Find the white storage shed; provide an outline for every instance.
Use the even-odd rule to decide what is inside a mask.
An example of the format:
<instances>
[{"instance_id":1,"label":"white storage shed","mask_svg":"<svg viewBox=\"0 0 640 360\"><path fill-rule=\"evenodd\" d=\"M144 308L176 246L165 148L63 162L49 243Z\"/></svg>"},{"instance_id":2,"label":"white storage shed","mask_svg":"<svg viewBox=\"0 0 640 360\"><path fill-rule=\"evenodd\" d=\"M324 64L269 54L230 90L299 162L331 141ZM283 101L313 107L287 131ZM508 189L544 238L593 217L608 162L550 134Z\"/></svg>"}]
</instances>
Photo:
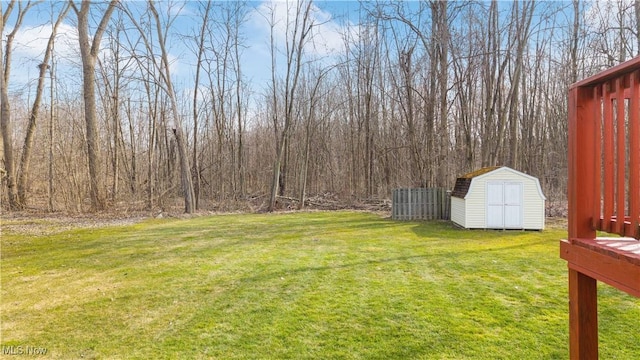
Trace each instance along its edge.
<instances>
[{"instance_id":1,"label":"white storage shed","mask_svg":"<svg viewBox=\"0 0 640 360\"><path fill-rule=\"evenodd\" d=\"M534 177L507 167L487 167L458 177L454 189L451 194L451 220L458 225L467 228L490 229L516 229L543 230L545 225L545 197L542 192L538 179Z\"/></svg>"}]
</instances>

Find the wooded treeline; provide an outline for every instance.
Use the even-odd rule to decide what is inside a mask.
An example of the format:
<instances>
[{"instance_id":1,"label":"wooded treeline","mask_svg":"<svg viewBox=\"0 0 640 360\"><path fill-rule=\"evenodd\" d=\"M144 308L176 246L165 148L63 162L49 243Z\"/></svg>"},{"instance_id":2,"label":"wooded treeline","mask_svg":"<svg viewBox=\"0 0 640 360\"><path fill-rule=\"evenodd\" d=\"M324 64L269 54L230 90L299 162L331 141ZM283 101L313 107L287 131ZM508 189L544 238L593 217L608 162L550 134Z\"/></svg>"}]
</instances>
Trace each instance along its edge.
<instances>
[{"instance_id":1,"label":"wooded treeline","mask_svg":"<svg viewBox=\"0 0 640 360\"><path fill-rule=\"evenodd\" d=\"M505 165L539 177L549 201L563 201L566 185L567 85L637 55L640 49L640 0L608 2L465 1L365 2L350 6L349 18L328 19L318 15L323 4L305 0L274 3L220 2L41 2L12 0L0 2L2 43L0 47L1 167L2 208L12 210L31 208L77 212L126 206L133 209L157 209L183 202L186 212L260 199L264 209L277 210L279 199L302 199L319 193L346 203L365 198L389 198L393 187L453 187L456 176L482 166ZM49 13L52 35L38 62L38 74L27 87L11 92L12 73L28 65L12 63L13 41L26 16L36 11ZM258 16L268 27L270 73L265 84L250 79L245 56L252 34L243 33L244 25ZM76 68L62 70L56 57L56 29L65 22L78 28ZM173 77L170 43L182 42L193 60L193 76L187 81ZM328 21L341 24L340 43L327 52L317 50L323 43L321 31ZM188 27L180 18L183 9L189 9Z\"/></svg>"}]
</instances>

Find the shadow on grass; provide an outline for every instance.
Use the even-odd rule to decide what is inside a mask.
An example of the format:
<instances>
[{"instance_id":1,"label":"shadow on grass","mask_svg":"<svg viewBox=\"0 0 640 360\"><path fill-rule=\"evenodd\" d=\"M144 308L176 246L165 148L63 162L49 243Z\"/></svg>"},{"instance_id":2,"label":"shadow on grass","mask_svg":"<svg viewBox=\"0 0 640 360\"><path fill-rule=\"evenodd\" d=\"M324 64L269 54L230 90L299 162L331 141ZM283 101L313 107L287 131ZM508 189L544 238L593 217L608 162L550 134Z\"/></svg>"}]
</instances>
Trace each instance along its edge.
<instances>
[{"instance_id":1,"label":"shadow on grass","mask_svg":"<svg viewBox=\"0 0 640 360\"><path fill-rule=\"evenodd\" d=\"M444 239L452 239L450 240L462 239L469 240L467 239L483 240L498 237L502 238L507 236L519 237L525 235L543 234L542 231L508 230L486 229L465 229L454 225L451 221L445 220L429 220L431 221L414 222L416 225L411 229L418 237L441 237Z\"/></svg>"},{"instance_id":2,"label":"shadow on grass","mask_svg":"<svg viewBox=\"0 0 640 360\"><path fill-rule=\"evenodd\" d=\"M419 259L447 259L452 261L461 256L477 257L478 254L494 254L500 252L511 252L515 249L519 249L523 250L527 248L539 245L543 245L548 241L544 240L488 248L461 249L460 251L435 251L432 253L425 253L414 255L400 256L391 258L375 259L369 259L357 261L318 266L309 266L263 273L243 278L242 282L259 282L277 279L287 276L296 276L303 273L312 272L318 272L363 267L368 267L381 264L397 263Z\"/></svg>"},{"instance_id":3,"label":"shadow on grass","mask_svg":"<svg viewBox=\"0 0 640 360\"><path fill-rule=\"evenodd\" d=\"M372 265L406 261L413 259L424 259L429 257L432 255L424 254L423 255L401 256L401 257L382 259L372 259L347 263L341 263L329 265L300 267L295 269L275 271L261 274L253 276L249 276L242 279L242 282L261 282L299 274L309 272L318 272L350 268L354 268L363 266L367 267Z\"/></svg>"}]
</instances>

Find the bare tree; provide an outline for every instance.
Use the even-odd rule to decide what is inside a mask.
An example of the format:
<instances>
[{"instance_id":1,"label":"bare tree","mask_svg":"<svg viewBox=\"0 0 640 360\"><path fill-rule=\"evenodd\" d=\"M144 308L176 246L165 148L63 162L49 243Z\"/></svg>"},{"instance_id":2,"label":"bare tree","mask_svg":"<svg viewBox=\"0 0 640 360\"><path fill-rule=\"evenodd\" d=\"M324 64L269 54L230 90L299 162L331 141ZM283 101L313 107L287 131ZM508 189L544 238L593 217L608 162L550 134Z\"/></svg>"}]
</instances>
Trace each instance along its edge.
<instances>
[{"instance_id":1,"label":"bare tree","mask_svg":"<svg viewBox=\"0 0 640 360\"><path fill-rule=\"evenodd\" d=\"M511 86L508 98L509 98L509 135L510 141L507 161L507 165L513 168L520 168L519 147L519 131L522 124L519 124L520 114L519 106L523 99L520 98L521 80L523 76L523 72L525 51L528 44L531 24L533 15L535 10L533 1L525 1L521 2L514 2L512 8L513 16L512 34L515 44L515 63L512 65Z\"/></svg>"},{"instance_id":2,"label":"bare tree","mask_svg":"<svg viewBox=\"0 0 640 360\"><path fill-rule=\"evenodd\" d=\"M102 210L106 206L104 190L104 182L102 168L102 162L100 150L99 133L96 110L95 77L96 63L102 38L110 18L118 3L118 0L112 0L105 10L92 39L89 30L89 22L91 6L91 0L82 0L79 10L73 1L69 1L78 18L78 36L82 63L83 83L84 109L87 143L87 150L89 165L91 206L93 210Z\"/></svg>"},{"instance_id":3,"label":"bare tree","mask_svg":"<svg viewBox=\"0 0 640 360\"><path fill-rule=\"evenodd\" d=\"M308 92L306 101L308 105L305 116L304 127L304 144L302 154L302 163L300 167L300 184L299 186L298 209L303 209L305 205L305 198L307 189L307 185L310 153L311 149L311 142L316 130L318 126L317 121L318 104L321 100L321 96L320 92L323 84L323 79L333 68L328 68L315 76L315 82L308 81L307 86L312 88L307 90Z\"/></svg>"},{"instance_id":4,"label":"bare tree","mask_svg":"<svg viewBox=\"0 0 640 360\"><path fill-rule=\"evenodd\" d=\"M17 192L16 179L15 160L13 154L13 133L11 119L11 113L8 92L8 84L10 76L12 52L13 52L13 42L26 14L36 3L29 1L25 3L18 1L18 11L16 21L13 29L7 36L4 52L4 56L0 56L0 71L2 74L0 80L1 85L0 90L0 130L2 133L4 156L4 160L6 171L9 205L10 209L15 210L22 208L24 205L20 200ZM7 10L2 14L2 8L0 6L0 13L2 16L2 21L0 24L0 34L4 34L4 26L6 22L11 14L16 2L14 0L9 3Z\"/></svg>"},{"instance_id":5,"label":"bare tree","mask_svg":"<svg viewBox=\"0 0 640 360\"><path fill-rule=\"evenodd\" d=\"M314 23L311 18L312 1L296 1L294 19L286 19L286 41L285 48L286 64L285 77L282 89L284 93L283 119L281 125L279 120L277 88L275 42L274 36L275 26L272 8L271 29L272 72L273 110L273 120L276 133L276 156L273 168L273 176L271 186L271 193L268 208L269 212L275 210L277 195L283 192L284 181L282 168L287 144L294 119L295 94L297 90L299 77L303 62L304 47L308 40Z\"/></svg>"},{"instance_id":6,"label":"bare tree","mask_svg":"<svg viewBox=\"0 0 640 360\"><path fill-rule=\"evenodd\" d=\"M504 102L504 93L505 89L502 85L506 73L509 57L505 55L506 51L501 51L501 35L504 31L500 28L498 2L493 0L489 7L489 13L487 17L487 34L484 46L482 67L483 91L485 95L483 107L482 132L481 138L483 139L482 154L482 166L489 166L498 165L505 137L506 121L506 112ZM512 47L513 42L507 44Z\"/></svg>"},{"instance_id":7,"label":"bare tree","mask_svg":"<svg viewBox=\"0 0 640 360\"><path fill-rule=\"evenodd\" d=\"M139 41L147 52L146 62L137 58L138 67L146 73L147 79L144 83L148 102L154 104L149 121L150 138L158 136L155 128L158 118L165 129L164 145L167 152L165 164L167 177L173 172L174 149L176 150L179 163L179 170L185 213L191 213L195 211L195 199L188 152L177 98L170 71L169 57L166 47L170 28L174 18L164 21L160 16L153 1L148 1L148 9L150 17L148 30L142 27L143 22L138 19L132 12L125 8L125 12L140 36ZM152 95L153 91L150 83L162 90L167 97L171 125L168 125L167 117L162 105L159 109L155 106L162 104L162 99L157 98L158 94ZM149 158L148 182L152 182L154 177L152 166L155 162L150 151ZM157 184L148 186L148 206L153 205L153 192ZM159 64L154 51L153 35L154 31L160 51ZM173 135L173 140L166 137L169 130ZM163 142L152 140L159 147ZM165 193L172 189L171 185Z\"/></svg>"},{"instance_id":8,"label":"bare tree","mask_svg":"<svg viewBox=\"0 0 640 360\"><path fill-rule=\"evenodd\" d=\"M26 205L27 201L27 185L30 169L30 163L33 145L44 88L47 72L50 67L49 62L51 57L58 28L68 13L70 7L67 3L63 8L59 14L55 24L52 25L52 31L48 41L42 63L38 65L39 73L35 96L29 117L21 158L18 176L17 191L20 204Z\"/></svg>"},{"instance_id":9,"label":"bare tree","mask_svg":"<svg viewBox=\"0 0 640 360\"><path fill-rule=\"evenodd\" d=\"M241 40L240 27L245 20L246 13L240 2L235 2L231 10L231 16L228 20L230 25L229 28L233 30L231 35L233 39L233 57L235 77L235 99L237 132L237 144L236 149L234 178L235 189L235 196L241 198L245 197L245 167L243 139L245 130L244 101L245 95L242 93L246 91L243 87L243 78L241 62Z\"/></svg>"},{"instance_id":10,"label":"bare tree","mask_svg":"<svg viewBox=\"0 0 640 360\"><path fill-rule=\"evenodd\" d=\"M129 102L127 106L127 114L131 130L135 127L133 117L143 118L147 122L139 121L137 126L147 131L141 130L138 139L145 139L146 151L142 149L146 154L146 169L140 168L147 174L132 175L144 180L146 197L145 206L147 210L152 210L161 203L162 194L166 193L172 188L164 189L164 182L170 173L163 171L165 167L161 166L163 151L169 149L163 145L161 134L167 139L166 128L164 113L164 105L161 98L163 82L159 74L159 66L151 45L154 41L153 31L150 27L142 28L138 22L151 23L150 17L142 19L134 15L124 6L123 11L139 32L126 31L122 33L126 42L124 49L129 52L129 57L135 60L137 67L133 74L139 74L137 81L140 94L137 100L139 104L137 111L133 112ZM132 168L135 161L135 147L132 139ZM142 143L137 145L142 147Z\"/></svg>"},{"instance_id":11,"label":"bare tree","mask_svg":"<svg viewBox=\"0 0 640 360\"><path fill-rule=\"evenodd\" d=\"M5 177L7 177L5 151L5 137L10 138L5 133L6 122L5 115L9 120L9 109L5 110L5 103L8 103L8 90L6 90L6 83L4 73L4 47L2 43L2 36L0 39L0 133L0 151L2 156L0 156L0 165L5 164L4 166L0 167L0 185L3 185ZM10 14L12 9L15 4L15 0L4 13L2 10L3 3L0 3L0 35L4 35L4 28L6 20ZM4 196L0 195L0 204ZM0 193L0 194L4 194L4 190ZM12 153L9 158L12 159Z\"/></svg>"},{"instance_id":12,"label":"bare tree","mask_svg":"<svg viewBox=\"0 0 640 360\"><path fill-rule=\"evenodd\" d=\"M198 158L198 131L199 109L198 96L200 91L199 87L200 83L200 75L205 48L204 48L207 25L211 8L211 1L207 1L203 4L202 15L202 24L200 28L200 31L195 39L197 43L197 57L195 78L194 83L193 100L192 105L194 129L193 134L192 164L193 168L192 172L194 192L195 208L199 209L200 189L201 179L200 168Z\"/></svg>"},{"instance_id":13,"label":"bare tree","mask_svg":"<svg viewBox=\"0 0 640 360\"><path fill-rule=\"evenodd\" d=\"M581 12L580 11L580 0L572 0L573 8L573 17L574 19L571 33L570 42L571 44L570 49L570 53L571 75L570 80L573 84L578 81L578 47L579 41L580 19ZM640 0L635 2L637 11L640 6ZM640 32L638 40L640 45ZM640 27L640 22L638 24ZM637 14L640 16L640 13ZM640 52L640 46L639 49Z\"/></svg>"},{"instance_id":14,"label":"bare tree","mask_svg":"<svg viewBox=\"0 0 640 360\"><path fill-rule=\"evenodd\" d=\"M434 48L431 54L432 58L437 59L437 76L434 74L430 75L437 78L438 87L437 94L438 101L437 102L439 126L438 127L438 153L436 186L444 187L448 185L447 180L452 177L448 173L450 146L448 109L449 105L448 98L449 78L449 57L448 52L450 39L448 2L445 0L431 1L431 14L435 39L431 40Z\"/></svg>"},{"instance_id":15,"label":"bare tree","mask_svg":"<svg viewBox=\"0 0 640 360\"><path fill-rule=\"evenodd\" d=\"M193 213L195 210L194 190L192 181L186 142L183 132L182 124L175 92L174 90L170 72L170 65L166 48L167 34L162 29L160 17L155 7L154 2L150 0L148 5L155 22L157 34L161 51L161 61L160 74L165 86L165 89L169 97L174 124L173 131L177 145L180 164L181 181L186 213Z\"/></svg>"},{"instance_id":16,"label":"bare tree","mask_svg":"<svg viewBox=\"0 0 640 360\"><path fill-rule=\"evenodd\" d=\"M358 119L358 124L363 124L364 128L364 165L365 193L366 197L371 197L374 191L375 177L374 171L375 153L374 149L375 145L375 141L377 109L374 90L375 78L375 70L379 65L379 54L380 48L377 19L374 19L369 28L364 31L361 35L361 40L355 60L356 64L357 81L356 92L356 116Z\"/></svg>"},{"instance_id":17,"label":"bare tree","mask_svg":"<svg viewBox=\"0 0 640 360\"><path fill-rule=\"evenodd\" d=\"M245 94L247 89L243 82L241 68L241 49L243 45L240 29L246 18L246 4L238 2L226 2L218 4L212 10L206 27L199 30L204 37L193 40L202 51L196 48L194 53L200 52L201 76L206 76L209 85L199 91L203 95L202 103L195 105L201 107L203 127L197 130L203 132L200 136L201 151L199 155L202 159L201 169L208 169L207 176L201 173L203 180L210 182L209 191L217 201L244 195L244 149L243 142L246 106Z\"/></svg>"},{"instance_id":18,"label":"bare tree","mask_svg":"<svg viewBox=\"0 0 640 360\"><path fill-rule=\"evenodd\" d=\"M108 143L107 152L111 160L110 182L110 197L112 202L116 202L120 189L120 178L125 177L128 181L130 194L135 194L136 190L135 181L136 176L134 171L135 165L135 136L131 121L130 97L124 94L132 80L127 78L133 69L135 62L135 56L129 56L122 40L126 29L123 17L118 16L112 25L107 29L108 50L103 57L98 59L98 64L101 76L101 85L97 91L107 114L105 121L105 128L107 132ZM123 125L123 117L120 110L125 104L125 114L129 121L129 136L131 151L129 155L125 139L126 131Z\"/></svg>"}]
</instances>

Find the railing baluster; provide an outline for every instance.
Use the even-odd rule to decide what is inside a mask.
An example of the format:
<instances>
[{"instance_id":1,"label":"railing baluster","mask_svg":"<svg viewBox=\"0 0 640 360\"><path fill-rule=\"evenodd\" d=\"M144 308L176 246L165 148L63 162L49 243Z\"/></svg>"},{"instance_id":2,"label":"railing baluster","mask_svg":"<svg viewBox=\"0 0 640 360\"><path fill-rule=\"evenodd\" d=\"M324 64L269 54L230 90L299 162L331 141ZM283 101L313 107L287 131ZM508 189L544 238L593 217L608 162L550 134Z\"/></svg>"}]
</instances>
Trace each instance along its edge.
<instances>
[{"instance_id":1,"label":"railing baluster","mask_svg":"<svg viewBox=\"0 0 640 360\"><path fill-rule=\"evenodd\" d=\"M602 230L611 231L611 220L613 215L614 203L614 153L613 148L614 144L613 103L609 84L604 84L604 102L604 136L603 140L604 166L604 182L603 187L604 191L603 218Z\"/></svg>"},{"instance_id":2,"label":"railing baluster","mask_svg":"<svg viewBox=\"0 0 640 360\"><path fill-rule=\"evenodd\" d=\"M601 98L604 91L602 84L593 88L593 99L592 103L594 108L593 111L596 123L594 128L595 132L594 141L594 152L596 155L593 159L595 163L594 172L593 204L592 229L601 229L602 203L602 109L603 103Z\"/></svg>"},{"instance_id":3,"label":"railing baluster","mask_svg":"<svg viewBox=\"0 0 640 360\"><path fill-rule=\"evenodd\" d=\"M616 132L617 136L616 143L617 152L616 161L616 218L615 232L619 234L624 234L625 208L625 163L626 159L625 116L624 77L618 77L616 81L617 112L616 119Z\"/></svg>"}]
</instances>

